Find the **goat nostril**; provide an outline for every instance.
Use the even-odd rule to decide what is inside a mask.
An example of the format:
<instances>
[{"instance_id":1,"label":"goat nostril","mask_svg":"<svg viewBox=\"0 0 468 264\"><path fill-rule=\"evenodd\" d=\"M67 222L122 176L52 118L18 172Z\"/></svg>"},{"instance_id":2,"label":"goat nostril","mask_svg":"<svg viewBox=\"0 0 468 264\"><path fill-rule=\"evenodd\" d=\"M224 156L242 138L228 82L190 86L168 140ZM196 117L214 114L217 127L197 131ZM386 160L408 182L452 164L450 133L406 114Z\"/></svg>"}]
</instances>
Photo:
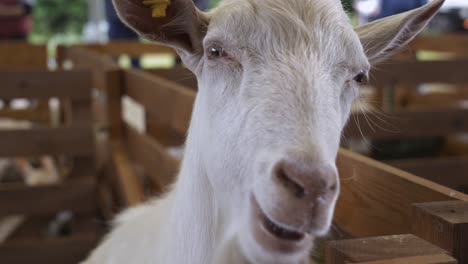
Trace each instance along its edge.
<instances>
[{"instance_id":1,"label":"goat nostril","mask_svg":"<svg viewBox=\"0 0 468 264\"><path fill-rule=\"evenodd\" d=\"M338 186L336 183L330 186L330 191L334 192L337 191Z\"/></svg>"},{"instance_id":2,"label":"goat nostril","mask_svg":"<svg viewBox=\"0 0 468 264\"><path fill-rule=\"evenodd\" d=\"M301 199L305 197L305 191L303 187L299 184L290 178L286 173L283 168L280 168L277 173L277 177L279 181L285 188L293 193L295 197Z\"/></svg>"}]
</instances>

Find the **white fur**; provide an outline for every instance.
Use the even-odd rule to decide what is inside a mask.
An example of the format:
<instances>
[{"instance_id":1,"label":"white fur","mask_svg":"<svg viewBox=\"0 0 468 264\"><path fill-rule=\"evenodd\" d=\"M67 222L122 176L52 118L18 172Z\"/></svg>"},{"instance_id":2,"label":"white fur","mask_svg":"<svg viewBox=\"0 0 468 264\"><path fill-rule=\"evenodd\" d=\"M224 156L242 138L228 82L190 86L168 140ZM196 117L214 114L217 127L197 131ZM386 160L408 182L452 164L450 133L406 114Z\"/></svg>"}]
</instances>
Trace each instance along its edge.
<instances>
[{"instance_id":1,"label":"white fur","mask_svg":"<svg viewBox=\"0 0 468 264\"><path fill-rule=\"evenodd\" d=\"M252 221L250 196L254 194L265 213L288 208L280 208L277 202L288 198L278 190L271 176L272 166L293 151L320 163L334 168L342 130L349 116L351 104L358 92L358 86L352 79L360 70L369 71L369 63L358 36L350 25L339 0L225 0L220 7L206 15L210 20L206 36L201 37L205 51L214 44L223 46L230 55L229 59L208 59L207 54L178 47L184 60L197 76L200 85L186 144L186 151L177 181L166 197L129 210L117 219L115 229L85 263L89 264L150 263L198 264L217 263L306 263L311 248L289 254L268 251L255 241L250 228ZM325 234L330 225L337 196L335 194L316 218L321 219L312 236ZM408 40L399 38L399 30L393 30L390 37L381 32L376 25L370 29L382 34L389 43L385 49ZM408 26L398 24L403 16L381 30L391 29ZM128 23L137 30L142 23L132 23L131 19L138 19L130 14ZM374 51L373 42L366 38L366 46ZM299 212L291 218L306 218Z\"/></svg>"}]
</instances>

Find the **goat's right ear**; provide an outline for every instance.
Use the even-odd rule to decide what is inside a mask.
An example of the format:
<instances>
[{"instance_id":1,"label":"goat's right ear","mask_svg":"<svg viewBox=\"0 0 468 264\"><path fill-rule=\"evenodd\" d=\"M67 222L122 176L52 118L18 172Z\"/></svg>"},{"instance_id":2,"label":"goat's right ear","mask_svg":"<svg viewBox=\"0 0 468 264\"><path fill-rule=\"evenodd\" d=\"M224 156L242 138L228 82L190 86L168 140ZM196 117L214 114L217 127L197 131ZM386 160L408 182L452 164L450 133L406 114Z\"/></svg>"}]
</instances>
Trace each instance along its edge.
<instances>
[{"instance_id":1,"label":"goat's right ear","mask_svg":"<svg viewBox=\"0 0 468 264\"><path fill-rule=\"evenodd\" d=\"M143 4L143 0L113 0L117 13L123 22L141 36L152 41L169 46L174 47L179 53L194 55L203 53L202 42L207 30L209 20L207 16L196 8L191 0L171 0L166 12L166 16L158 18L152 16L152 11L150 7Z\"/></svg>"},{"instance_id":2,"label":"goat's right ear","mask_svg":"<svg viewBox=\"0 0 468 264\"><path fill-rule=\"evenodd\" d=\"M445 0L433 0L424 6L417 9L400 14L378 20L368 24L361 26L356 29L367 56L372 65L373 64L379 63L387 58L410 42L416 35L422 31L443 4Z\"/></svg>"}]
</instances>

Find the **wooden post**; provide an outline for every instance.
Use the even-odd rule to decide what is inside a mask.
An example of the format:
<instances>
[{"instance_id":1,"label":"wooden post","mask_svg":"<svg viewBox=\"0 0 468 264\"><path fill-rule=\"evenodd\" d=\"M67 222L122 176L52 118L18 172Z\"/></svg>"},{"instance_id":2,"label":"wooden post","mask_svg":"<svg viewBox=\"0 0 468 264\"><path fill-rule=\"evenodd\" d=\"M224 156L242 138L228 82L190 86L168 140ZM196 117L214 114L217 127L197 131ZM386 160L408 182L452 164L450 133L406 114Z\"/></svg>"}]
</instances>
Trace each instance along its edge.
<instances>
[{"instance_id":1,"label":"wooden post","mask_svg":"<svg viewBox=\"0 0 468 264\"><path fill-rule=\"evenodd\" d=\"M370 238L333 241L329 242L326 247L326 264L362 263L375 264L394 263L417 263L421 264L440 263L457 263L454 259L447 255L445 250L439 248L413 235L397 235L393 236L377 237Z\"/></svg>"},{"instance_id":2,"label":"wooden post","mask_svg":"<svg viewBox=\"0 0 468 264\"><path fill-rule=\"evenodd\" d=\"M448 201L446 202L439 202L415 204L414 203L412 213L413 217L412 226L412 232L417 235L438 246L450 252L454 257L458 259L459 263L468 263L468 202L458 201Z\"/></svg>"},{"instance_id":3,"label":"wooden post","mask_svg":"<svg viewBox=\"0 0 468 264\"><path fill-rule=\"evenodd\" d=\"M112 69L104 72L105 78L104 90L105 89L107 103L106 116L109 131L112 139L118 139L122 138L122 131L123 127L122 118L122 105L121 100L123 94L122 87L123 83L122 78L122 71L119 69Z\"/></svg>"}]
</instances>

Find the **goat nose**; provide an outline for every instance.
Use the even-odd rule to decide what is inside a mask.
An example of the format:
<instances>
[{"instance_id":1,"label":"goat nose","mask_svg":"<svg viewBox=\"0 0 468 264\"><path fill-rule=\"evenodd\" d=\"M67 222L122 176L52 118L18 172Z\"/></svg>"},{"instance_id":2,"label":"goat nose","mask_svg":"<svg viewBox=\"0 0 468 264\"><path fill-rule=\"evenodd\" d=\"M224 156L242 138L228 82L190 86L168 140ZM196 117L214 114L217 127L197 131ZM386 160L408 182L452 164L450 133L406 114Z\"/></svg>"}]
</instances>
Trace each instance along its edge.
<instances>
[{"instance_id":1,"label":"goat nose","mask_svg":"<svg viewBox=\"0 0 468 264\"><path fill-rule=\"evenodd\" d=\"M326 197L332 197L336 194L338 187L338 176L336 170L331 166L322 163L314 162L307 162L302 159L296 160L284 160L279 162L275 167L274 176L278 184L288 192L299 199L310 199L322 201L326 201Z\"/></svg>"}]
</instances>

